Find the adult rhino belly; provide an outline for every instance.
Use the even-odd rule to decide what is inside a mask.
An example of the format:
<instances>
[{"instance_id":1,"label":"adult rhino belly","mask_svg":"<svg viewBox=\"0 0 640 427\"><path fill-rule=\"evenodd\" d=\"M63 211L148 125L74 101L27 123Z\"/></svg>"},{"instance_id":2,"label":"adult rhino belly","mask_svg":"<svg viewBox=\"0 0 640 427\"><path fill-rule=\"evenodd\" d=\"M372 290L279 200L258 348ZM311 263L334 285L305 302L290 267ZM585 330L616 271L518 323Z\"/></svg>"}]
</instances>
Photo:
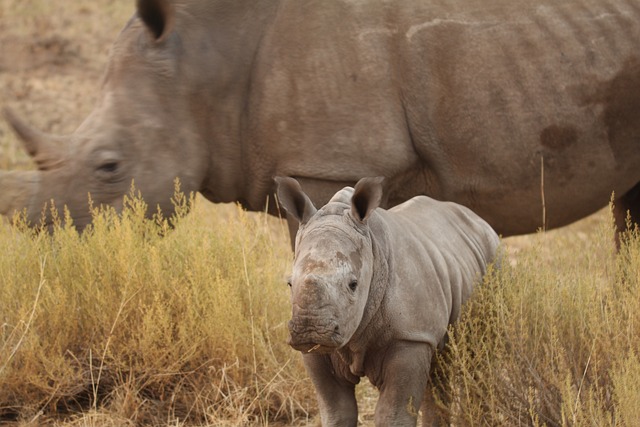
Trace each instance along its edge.
<instances>
[{"instance_id":1,"label":"adult rhino belly","mask_svg":"<svg viewBox=\"0 0 640 427\"><path fill-rule=\"evenodd\" d=\"M416 94L410 101L409 124L424 168L437 177L439 192L435 197L457 201L473 209L504 235L528 233L543 225L543 203L546 227L562 226L605 206L613 193L623 194L640 181L640 52L636 49L640 35L640 8L631 2L530 2L506 7L519 8L508 15L484 10L481 16L442 20L415 32L412 37L421 39L429 80L419 86L428 102L419 105Z\"/></svg>"}]
</instances>

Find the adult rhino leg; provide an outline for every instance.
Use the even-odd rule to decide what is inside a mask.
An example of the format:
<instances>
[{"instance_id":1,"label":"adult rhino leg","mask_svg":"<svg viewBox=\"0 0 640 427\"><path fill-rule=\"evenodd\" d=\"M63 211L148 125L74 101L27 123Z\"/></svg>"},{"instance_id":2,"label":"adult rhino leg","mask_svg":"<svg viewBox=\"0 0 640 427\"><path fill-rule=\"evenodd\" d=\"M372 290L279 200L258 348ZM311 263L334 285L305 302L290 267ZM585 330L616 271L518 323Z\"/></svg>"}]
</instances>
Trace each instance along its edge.
<instances>
[{"instance_id":1,"label":"adult rhino leg","mask_svg":"<svg viewBox=\"0 0 640 427\"><path fill-rule=\"evenodd\" d=\"M638 183L630 190L622 196L614 201L613 213L616 227L616 234L615 236L616 246L619 250L621 242L621 234L627 230L627 219L630 219L632 224L640 224L640 183Z\"/></svg>"}]
</instances>

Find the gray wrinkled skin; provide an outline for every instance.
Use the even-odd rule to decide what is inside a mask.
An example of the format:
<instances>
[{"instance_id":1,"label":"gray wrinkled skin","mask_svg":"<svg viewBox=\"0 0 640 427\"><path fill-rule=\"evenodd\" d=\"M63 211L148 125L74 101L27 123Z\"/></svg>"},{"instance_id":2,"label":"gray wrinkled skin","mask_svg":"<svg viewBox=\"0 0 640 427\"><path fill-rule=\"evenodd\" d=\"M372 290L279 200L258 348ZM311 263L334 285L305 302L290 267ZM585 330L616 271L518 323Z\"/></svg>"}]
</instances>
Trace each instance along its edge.
<instances>
[{"instance_id":1,"label":"gray wrinkled skin","mask_svg":"<svg viewBox=\"0 0 640 427\"><path fill-rule=\"evenodd\" d=\"M427 387L434 350L443 347L448 325L458 318L462 304L469 298L473 287L486 272L487 264L495 260L499 237L484 220L463 206L419 196L388 210L378 208L382 194L381 179L364 178L353 188L347 187L337 193L327 205L317 210L295 179L277 178L279 198L286 212L301 223L296 237L294 265L290 282L291 290L292 318L289 325L291 347L302 352L306 368L315 386L324 426L357 426L357 410L353 387L365 376L381 391L375 414L376 426L415 426L421 402L424 416L423 425L437 425L431 392Z\"/></svg>"},{"instance_id":2,"label":"gray wrinkled skin","mask_svg":"<svg viewBox=\"0 0 640 427\"><path fill-rule=\"evenodd\" d=\"M119 206L133 179L148 204L170 214L174 177L180 177L185 192L198 191L214 203L238 201L251 210L261 211L274 191L272 179L276 175L297 177L316 205L324 205L335 192L365 176L386 176L388 190L382 204L388 208L419 194L468 206L504 236L566 225L605 206L615 190L620 228L627 208L636 220L640 211L640 113L640 8L635 0L326 0L138 0L138 11L116 39L95 108L74 134L59 138L36 133L11 114L7 115L40 169L32 172L0 172L0 214L26 209L31 220L37 222L43 204L53 198L59 206L66 204L80 229L90 221L86 197L90 192L95 203ZM277 215L276 204L270 199L269 212Z\"/></svg>"}]
</instances>

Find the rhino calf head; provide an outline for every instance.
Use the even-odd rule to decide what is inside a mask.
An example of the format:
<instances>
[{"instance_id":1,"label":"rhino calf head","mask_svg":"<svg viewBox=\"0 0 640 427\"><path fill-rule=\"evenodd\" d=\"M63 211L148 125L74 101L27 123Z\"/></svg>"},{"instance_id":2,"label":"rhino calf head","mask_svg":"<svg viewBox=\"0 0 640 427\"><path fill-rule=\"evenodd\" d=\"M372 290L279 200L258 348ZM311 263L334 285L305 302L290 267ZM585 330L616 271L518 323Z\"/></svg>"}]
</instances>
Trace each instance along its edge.
<instances>
[{"instance_id":1,"label":"rhino calf head","mask_svg":"<svg viewBox=\"0 0 640 427\"><path fill-rule=\"evenodd\" d=\"M372 278L373 254L366 223L369 215L380 203L382 193L380 184L381 178L361 180L354 190L346 189L334 196L333 201L343 201L336 210L333 205L318 211L296 181L290 178L276 178L280 203L300 224L295 246L295 258L292 275L289 281L291 289L292 318L289 324L289 343L294 349L306 352L328 353L340 348L349 342L359 326L366 307ZM351 203L347 210L345 203Z\"/></svg>"}]
</instances>

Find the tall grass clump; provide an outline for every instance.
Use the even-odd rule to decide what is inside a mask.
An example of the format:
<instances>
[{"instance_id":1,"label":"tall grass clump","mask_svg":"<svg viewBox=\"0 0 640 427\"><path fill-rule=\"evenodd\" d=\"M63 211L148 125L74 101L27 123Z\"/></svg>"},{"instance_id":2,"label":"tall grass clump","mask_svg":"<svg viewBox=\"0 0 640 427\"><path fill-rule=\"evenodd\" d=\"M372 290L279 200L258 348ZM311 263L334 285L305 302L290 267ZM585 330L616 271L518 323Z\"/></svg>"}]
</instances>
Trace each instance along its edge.
<instances>
[{"instance_id":1,"label":"tall grass clump","mask_svg":"<svg viewBox=\"0 0 640 427\"><path fill-rule=\"evenodd\" d=\"M232 206L218 207L176 193L177 214L170 221L157 216L152 220L144 218L147 207L139 196L129 196L122 216L109 209L95 209L93 225L80 235L70 225L69 217L57 220L52 234L32 232L18 221L17 226L0 226L0 421L72 420L81 413L106 414L118 425L231 425L289 423L308 416L309 405L316 405L298 356L286 344L286 321L289 317L288 290L283 281L292 256L285 230L265 215L252 215Z\"/></svg>"},{"instance_id":2,"label":"tall grass clump","mask_svg":"<svg viewBox=\"0 0 640 427\"><path fill-rule=\"evenodd\" d=\"M534 245L502 263L502 268L494 270L478 289L459 322L452 328L448 351L442 354L439 374L445 388L442 392L444 411L457 426L637 426L640 419L640 235L637 228L627 234L619 254L615 254L610 223L605 220L591 238L565 233L562 238L551 239L544 233L539 234Z\"/></svg>"}]
</instances>

